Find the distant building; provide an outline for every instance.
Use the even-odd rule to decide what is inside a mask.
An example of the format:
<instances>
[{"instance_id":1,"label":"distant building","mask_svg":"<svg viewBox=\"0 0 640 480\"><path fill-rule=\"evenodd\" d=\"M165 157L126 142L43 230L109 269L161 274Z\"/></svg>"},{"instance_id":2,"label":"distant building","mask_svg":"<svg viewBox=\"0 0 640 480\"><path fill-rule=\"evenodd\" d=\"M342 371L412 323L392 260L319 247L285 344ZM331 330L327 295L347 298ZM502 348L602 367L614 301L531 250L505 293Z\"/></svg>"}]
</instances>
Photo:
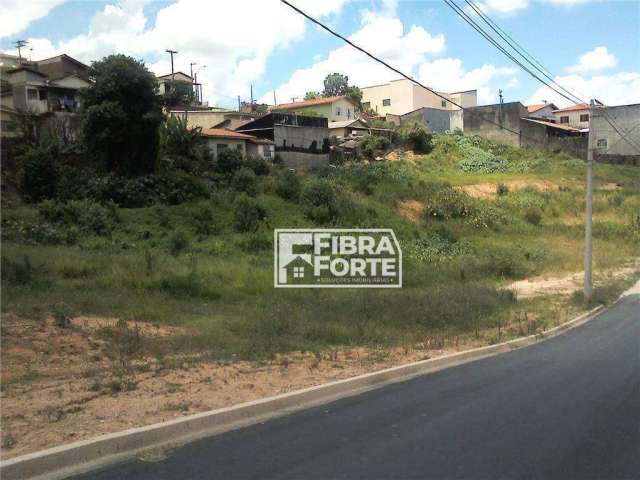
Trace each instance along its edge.
<instances>
[{"instance_id":1,"label":"distant building","mask_svg":"<svg viewBox=\"0 0 640 480\"><path fill-rule=\"evenodd\" d=\"M175 109L170 111L169 115L187 119L187 127L200 127L204 129L209 128L224 128L233 130L257 118L256 114L243 113L232 110L220 109L188 110L177 110Z\"/></svg>"},{"instance_id":2,"label":"distant building","mask_svg":"<svg viewBox=\"0 0 640 480\"><path fill-rule=\"evenodd\" d=\"M399 79L387 83L362 88L362 104L363 110L372 110L379 115L391 114L396 115L402 115L423 108L428 108L452 111L460 109L451 102L466 107L477 106L477 91L473 90L451 93L441 93L446 99L442 98L412 81L405 79Z\"/></svg>"},{"instance_id":3,"label":"distant building","mask_svg":"<svg viewBox=\"0 0 640 480\"><path fill-rule=\"evenodd\" d=\"M241 151L243 155L259 156L266 159L272 160L274 157L274 146L273 141L266 139L222 128L211 128L202 130L202 135L206 138L209 149L215 158L223 151L229 149L235 149Z\"/></svg>"},{"instance_id":4,"label":"distant building","mask_svg":"<svg viewBox=\"0 0 640 480\"><path fill-rule=\"evenodd\" d=\"M528 105L527 107L529 118L537 118L555 122L556 118L555 114L553 112L559 108L553 103L542 102L544 103Z\"/></svg>"},{"instance_id":5,"label":"distant building","mask_svg":"<svg viewBox=\"0 0 640 480\"><path fill-rule=\"evenodd\" d=\"M600 107L593 113L592 126L594 136L593 145L595 149L594 156L596 162L621 163L640 166L640 104Z\"/></svg>"},{"instance_id":6,"label":"distant building","mask_svg":"<svg viewBox=\"0 0 640 480\"><path fill-rule=\"evenodd\" d=\"M567 108L552 110L555 117L555 123L556 123L579 129L589 129L589 122L590 106L584 102Z\"/></svg>"},{"instance_id":7,"label":"distant building","mask_svg":"<svg viewBox=\"0 0 640 480\"><path fill-rule=\"evenodd\" d=\"M3 54L0 68L3 77L0 83L0 104L2 108L2 136L12 136L16 134L15 128L19 115L28 115L36 119L39 128L60 120L70 129L75 129L79 123L76 115L79 111L81 100L80 92L91 85L88 66L65 54L50 58L31 62L23 61L16 64L11 56Z\"/></svg>"},{"instance_id":8,"label":"distant building","mask_svg":"<svg viewBox=\"0 0 640 480\"><path fill-rule=\"evenodd\" d=\"M388 113L386 116L386 121L394 124L397 126L401 126L414 123L420 123L426 126L433 132L438 133L442 133L448 130L453 130L457 128L463 129L462 116L462 110L448 110L423 107L416 110L400 115Z\"/></svg>"},{"instance_id":9,"label":"distant building","mask_svg":"<svg viewBox=\"0 0 640 480\"><path fill-rule=\"evenodd\" d=\"M304 101L281 104L271 107L271 112L296 113L304 115L306 114L310 115L315 114L319 116L327 118L329 122L342 121L354 119L359 108L356 101L347 96L335 96L333 97L323 97Z\"/></svg>"},{"instance_id":10,"label":"distant building","mask_svg":"<svg viewBox=\"0 0 640 480\"><path fill-rule=\"evenodd\" d=\"M315 169L327 164L329 159L329 138L328 121L326 117L318 117L298 115L293 113L286 113L274 112L261 117L238 128L237 131L273 141L275 145L275 154L280 156L286 165L293 168Z\"/></svg>"},{"instance_id":11,"label":"distant building","mask_svg":"<svg viewBox=\"0 0 640 480\"><path fill-rule=\"evenodd\" d=\"M193 87L194 81L192 77L182 72L179 71L172 74L157 76L158 82L158 92L161 96L167 93L172 89L172 85L185 91L193 91Z\"/></svg>"}]
</instances>

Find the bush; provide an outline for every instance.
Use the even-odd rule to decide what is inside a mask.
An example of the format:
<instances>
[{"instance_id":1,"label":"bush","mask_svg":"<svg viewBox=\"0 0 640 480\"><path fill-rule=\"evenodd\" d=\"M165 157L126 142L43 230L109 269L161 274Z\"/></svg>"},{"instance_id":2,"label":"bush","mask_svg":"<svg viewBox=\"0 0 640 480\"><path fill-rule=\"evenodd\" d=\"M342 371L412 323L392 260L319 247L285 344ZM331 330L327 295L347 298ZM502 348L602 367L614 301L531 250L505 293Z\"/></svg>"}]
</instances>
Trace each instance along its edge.
<instances>
[{"instance_id":1,"label":"bush","mask_svg":"<svg viewBox=\"0 0 640 480\"><path fill-rule=\"evenodd\" d=\"M258 181L256 175L253 170L244 167L234 172L231 184L233 189L238 192L243 192L251 196L256 196L258 189Z\"/></svg>"},{"instance_id":2,"label":"bush","mask_svg":"<svg viewBox=\"0 0 640 480\"><path fill-rule=\"evenodd\" d=\"M246 160L246 166L252 170L256 175L268 175L270 170L268 165L265 159L259 156L248 156Z\"/></svg>"},{"instance_id":3,"label":"bush","mask_svg":"<svg viewBox=\"0 0 640 480\"><path fill-rule=\"evenodd\" d=\"M242 153L240 150L228 148L218 153L216 165L216 171L222 174L229 175L238 170L244 166L244 161Z\"/></svg>"},{"instance_id":4,"label":"bush","mask_svg":"<svg viewBox=\"0 0 640 480\"><path fill-rule=\"evenodd\" d=\"M414 123L409 129L403 132L403 136L405 137L411 148L416 153L425 154L430 153L433 147L432 142L432 135L422 124Z\"/></svg>"},{"instance_id":5,"label":"bush","mask_svg":"<svg viewBox=\"0 0 640 480\"><path fill-rule=\"evenodd\" d=\"M537 226L541 224L543 216L541 210L535 207L530 207L525 211L524 216L525 221L526 221L532 225Z\"/></svg>"},{"instance_id":6,"label":"bush","mask_svg":"<svg viewBox=\"0 0 640 480\"><path fill-rule=\"evenodd\" d=\"M317 223L327 223L335 219L338 214L338 206L337 195L332 185L326 179L315 179L305 185L301 193L301 203L305 210L305 215L310 219Z\"/></svg>"},{"instance_id":7,"label":"bush","mask_svg":"<svg viewBox=\"0 0 640 480\"><path fill-rule=\"evenodd\" d=\"M19 178L21 192L26 201L35 202L55 197L56 192L56 187L59 175L54 154L51 149L42 147L30 148L19 158L20 168Z\"/></svg>"},{"instance_id":8,"label":"bush","mask_svg":"<svg viewBox=\"0 0 640 480\"><path fill-rule=\"evenodd\" d=\"M461 218L469 216L472 211L472 199L466 194L455 189L449 185L444 185L437 189L429 195L425 201L424 215L426 219L435 219L442 220L452 218Z\"/></svg>"},{"instance_id":9,"label":"bush","mask_svg":"<svg viewBox=\"0 0 640 480\"><path fill-rule=\"evenodd\" d=\"M294 170L287 170L278 178L275 189L277 195L286 200L297 202L299 200L302 188L302 182Z\"/></svg>"},{"instance_id":10,"label":"bush","mask_svg":"<svg viewBox=\"0 0 640 480\"><path fill-rule=\"evenodd\" d=\"M171 255L176 256L188 249L189 241L186 235L181 231L177 231L169 238L169 251Z\"/></svg>"},{"instance_id":11,"label":"bush","mask_svg":"<svg viewBox=\"0 0 640 480\"><path fill-rule=\"evenodd\" d=\"M105 206L99 204L91 200L74 200L67 202L60 202L51 200L47 200L41 203L38 207L38 213L43 220L56 224L68 227L76 227L88 233L99 235L109 235L113 229L115 223L119 221L118 213L115 205L111 202Z\"/></svg>"},{"instance_id":12,"label":"bush","mask_svg":"<svg viewBox=\"0 0 640 480\"><path fill-rule=\"evenodd\" d=\"M377 153L375 152L384 151L390 147L390 142L387 138L383 136L373 135L364 135L362 138L362 142L360 147L364 156L371 158Z\"/></svg>"},{"instance_id":13,"label":"bush","mask_svg":"<svg viewBox=\"0 0 640 480\"><path fill-rule=\"evenodd\" d=\"M216 231L216 226L214 222L213 214L210 208L206 207L201 207L194 212L192 216L192 224L194 228L195 233L205 235L210 235Z\"/></svg>"},{"instance_id":14,"label":"bush","mask_svg":"<svg viewBox=\"0 0 640 480\"><path fill-rule=\"evenodd\" d=\"M509 192L509 186L503 183L499 183L497 186L496 190L496 194L499 196L503 196L508 194Z\"/></svg>"},{"instance_id":15,"label":"bush","mask_svg":"<svg viewBox=\"0 0 640 480\"><path fill-rule=\"evenodd\" d=\"M235 211L234 218L234 228L240 232L256 232L261 221L265 219L266 215L266 209L256 200L243 193L236 198L234 207Z\"/></svg>"}]
</instances>

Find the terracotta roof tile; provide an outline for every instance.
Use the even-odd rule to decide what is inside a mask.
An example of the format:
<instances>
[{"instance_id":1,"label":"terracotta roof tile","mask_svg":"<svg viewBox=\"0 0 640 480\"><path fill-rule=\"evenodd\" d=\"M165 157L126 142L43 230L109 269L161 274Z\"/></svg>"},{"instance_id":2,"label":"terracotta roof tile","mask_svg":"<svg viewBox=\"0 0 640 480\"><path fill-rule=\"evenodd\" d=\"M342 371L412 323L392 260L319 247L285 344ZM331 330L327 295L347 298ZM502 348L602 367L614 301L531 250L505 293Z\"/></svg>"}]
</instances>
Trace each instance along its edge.
<instances>
[{"instance_id":1,"label":"terracotta roof tile","mask_svg":"<svg viewBox=\"0 0 640 480\"><path fill-rule=\"evenodd\" d=\"M344 95L342 96L324 97L308 100L297 102L288 103L276 105L270 109L274 111L279 110L283 110L294 109L311 106L319 105L330 104L341 99L349 101L355 105L355 103L352 99Z\"/></svg>"},{"instance_id":2,"label":"terracotta roof tile","mask_svg":"<svg viewBox=\"0 0 640 480\"><path fill-rule=\"evenodd\" d=\"M258 138L254 136L243 133L230 130L223 128L210 128L204 129L201 132L203 136L211 138L222 138L242 140L250 141L250 142L258 144L270 144L274 143L271 140Z\"/></svg>"},{"instance_id":3,"label":"terracotta roof tile","mask_svg":"<svg viewBox=\"0 0 640 480\"><path fill-rule=\"evenodd\" d=\"M574 111L585 110L590 108L589 104L584 103L580 103L566 108L554 110L553 113L557 113Z\"/></svg>"}]
</instances>

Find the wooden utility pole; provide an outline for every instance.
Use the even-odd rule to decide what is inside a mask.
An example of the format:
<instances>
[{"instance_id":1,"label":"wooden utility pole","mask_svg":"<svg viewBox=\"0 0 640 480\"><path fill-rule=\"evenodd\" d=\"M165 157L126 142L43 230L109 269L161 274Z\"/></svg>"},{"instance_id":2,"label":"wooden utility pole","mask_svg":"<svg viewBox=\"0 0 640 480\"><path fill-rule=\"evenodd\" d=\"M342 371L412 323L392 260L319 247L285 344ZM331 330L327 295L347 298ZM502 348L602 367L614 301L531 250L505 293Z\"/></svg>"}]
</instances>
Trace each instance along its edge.
<instances>
[{"instance_id":1,"label":"wooden utility pole","mask_svg":"<svg viewBox=\"0 0 640 480\"><path fill-rule=\"evenodd\" d=\"M26 46L28 42L25 40L18 40L14 42L14 44L18 51L18 60L19 64L23 64L22 63L21 49Z\"/></svg>"},{"instance_id":2,"label":"wooden utility pole","mask_svg":"<svg viewBox=\"0 0 640 480\"><path fill-rule=\"evenodd\" d=\"M276 96L276 91L274 88L273 93L274 106L277 105Z\"/></svg>"},{"instance_id":3,"label":"wooden utility pole","mask_svg":"<svg viewBox=\"0 0 640 480\"><path fill-rule=\"evenodd\" d=\"M592 275L592 221L593 199L593 153L595 137L593 130L594 99L590 100L589 119L589 125L587 155L586 188L585 231L584 264L584 287L583 294L585 303L589 304L591 300L593 292Z\"/></svg>"},{"instance_id":4,"label":"wooden utility pole","mask_svg":"<svg viewBox=\"0 0 640 480\"><path fill-rule=\"evenodd\" d=\"M174 50L166 49L165 51L170 54L171 58L171 67L172 83L174 80L174 54L177 54L178 52Z\"/></svg>"}]
</instances>

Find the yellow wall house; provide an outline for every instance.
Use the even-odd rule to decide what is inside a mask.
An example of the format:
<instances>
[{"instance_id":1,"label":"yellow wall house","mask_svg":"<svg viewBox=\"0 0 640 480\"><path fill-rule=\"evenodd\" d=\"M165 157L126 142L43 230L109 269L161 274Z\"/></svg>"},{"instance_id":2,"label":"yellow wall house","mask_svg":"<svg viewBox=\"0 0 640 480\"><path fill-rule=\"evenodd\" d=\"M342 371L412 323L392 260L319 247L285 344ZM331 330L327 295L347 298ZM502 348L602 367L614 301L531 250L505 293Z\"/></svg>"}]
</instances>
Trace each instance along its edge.
<instances>
[{"instance_id":1,"label":"yellow wall house","mask_svg":"<svg viewBox=\"0 0 640 480\"><path fill-rule=\"evenodd\" d=\"M553 110L553 115L554 113L556 123L575 128L582 129L589 129L589 116L590 108L588 104L581 103L564 109Z\"/></svg>"},{"instance_id":2,"label":"yellow wall house","mask_svg":"<svg viewBox=\"0 0 640 480\"><path fill-rule=\"evenodd\" d=\"M347 96L335 96L333 97L324 97L315 99L276 105L270 109L272 112L276 112L306 114L314 113L327 118L329 122L343 121L356 118L356 113L359 109L357 103Z\"/></svg>"},{"instance_id":3,"label":"yellow wall house","mask_svg":"<svg viewBox=\"0 0 640 480\"><path fill-rule=\"evenodd\" d=\"M451 93L440 93L450 100L445 100L408 79L399 79L386 83L362 88L362 103L363 109L371 109L381 116L388 114L403 115L421 108L429 108L447 110L460 110L450 102L455 102L463 107L472 107L477 105L477 90Z\"/></svg>"}]
</instances>

